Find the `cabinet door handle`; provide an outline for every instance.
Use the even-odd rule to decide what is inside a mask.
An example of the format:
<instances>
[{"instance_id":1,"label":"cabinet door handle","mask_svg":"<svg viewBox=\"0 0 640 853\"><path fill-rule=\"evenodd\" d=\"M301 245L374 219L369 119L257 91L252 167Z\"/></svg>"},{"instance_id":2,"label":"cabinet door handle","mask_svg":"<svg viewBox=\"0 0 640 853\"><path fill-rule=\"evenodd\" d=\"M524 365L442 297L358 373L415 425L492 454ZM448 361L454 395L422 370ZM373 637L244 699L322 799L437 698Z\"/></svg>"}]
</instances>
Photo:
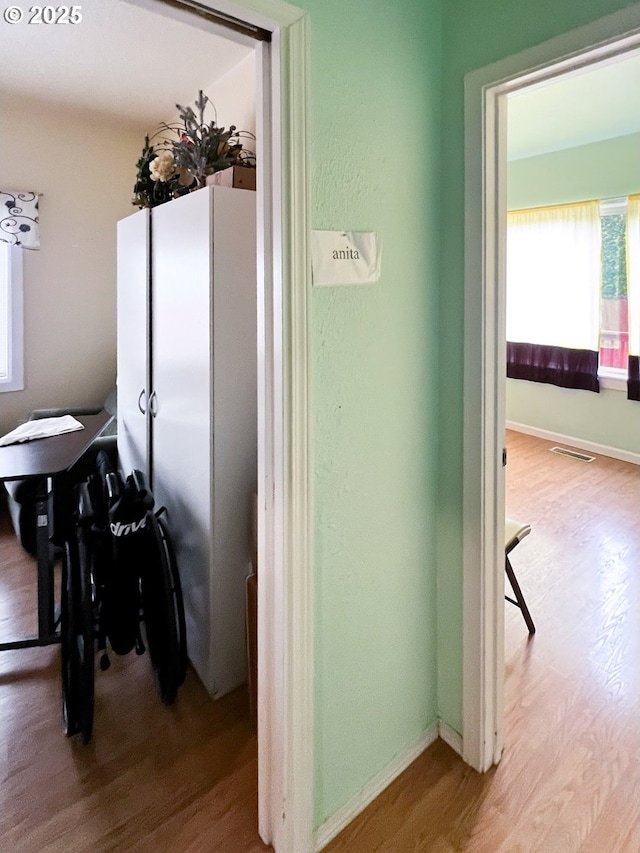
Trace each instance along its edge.
<instances>
[{"instance_id":1,"label":"cabinet door handle","mask_svg":"<svg viewBox=\"0 0 640 853\"><path fill-rule=\"evenodd\" d=\"M146 390L142 389L140 393L138 398L137 405L139 410L142 415L146 415L146 410L142 404L143 399L145 399L146 395Z\"/></svg>"},{"instance_id":2,"label":"cabinet door handle","mask_svg":"<svg viewBox=\"0 0 640 853\"><path fill-rule=\"evenodd\" d=\"M157 414L157 396L154 390L149 397L149 410L153 418L155 418Z\"/></svg>"}]
</instances>

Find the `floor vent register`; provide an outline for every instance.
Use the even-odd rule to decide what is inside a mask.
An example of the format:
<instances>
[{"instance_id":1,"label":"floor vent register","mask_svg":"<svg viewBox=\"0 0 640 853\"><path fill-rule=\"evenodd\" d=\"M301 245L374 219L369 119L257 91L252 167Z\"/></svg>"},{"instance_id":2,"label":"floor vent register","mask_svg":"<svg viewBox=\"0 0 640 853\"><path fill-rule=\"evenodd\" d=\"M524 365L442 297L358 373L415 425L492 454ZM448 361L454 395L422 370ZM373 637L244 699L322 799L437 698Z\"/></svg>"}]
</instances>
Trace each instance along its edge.
<instances>
[{"instance_id":1,"label":"floor vent register","mask_svg":"<svg viewBox=\"0 0 640 853\"><path fill-rule=\"evenodd\" d=\"M557 446L550 448L551 452L564 456L570 457L585 462L593 462L597 457L585 453L570 449Z\"/></svg>"}]
</instances>

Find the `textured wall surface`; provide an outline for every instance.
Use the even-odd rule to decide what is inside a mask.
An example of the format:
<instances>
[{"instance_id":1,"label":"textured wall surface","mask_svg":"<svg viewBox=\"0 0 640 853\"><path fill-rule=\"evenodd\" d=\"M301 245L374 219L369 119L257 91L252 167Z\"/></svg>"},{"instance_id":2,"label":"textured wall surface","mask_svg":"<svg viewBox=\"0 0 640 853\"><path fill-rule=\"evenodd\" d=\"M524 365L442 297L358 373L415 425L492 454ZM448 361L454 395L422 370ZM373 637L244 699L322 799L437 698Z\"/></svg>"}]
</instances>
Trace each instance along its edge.
<instances>
[{"instance_id":1,"label":"textured wall surface","mask_svg":"<svg viewBox=\"0 0 640 853\"><path fill-rule=\"evenodd\" d=\"M638 5L621 0L531 0L443 0L443 151L442 265L440 311L440 328L447 331L441 335L439 384L440 448L439 510L438 637L439 709L444 720L459 731L462 724L462 519L463 400L464 236L464 75L623 8Z\"/></svg>"},{"instance_id":2,"label":"textured wall surface","mask_svg":"<svg viewBox=\"0 0 640 853\"><path fill-rule=\"evenodd\" d=\"M25 390L0 394L0 433L12 428L35 408L100 403L114 386L116 366L116 221L132 212L131 195L144 132L96 116L3 94L0 106L0 185L5 189L26 189L44 193L40 206L41 250L24 252Z\"/></svg>"},{"instance_id":3,"label":"textured wall surface","mask_svg":"<svg viewBox=\"0 0 640 853\"><path fill-rule=\"evenodd\" d=\"M316 699L316 824L321 823L349 800L399 752L416 741L436 718L435 505L437 498L437 322L439 227L438 183L440 25L437 2L357 0L346 5L335 0L317 0L301 4L311 11L311 84L312 228L377 231L382 243L382 277L374 286L322 288L313 291L313 390L315 450Z\"/></svg>"}]
</instances>

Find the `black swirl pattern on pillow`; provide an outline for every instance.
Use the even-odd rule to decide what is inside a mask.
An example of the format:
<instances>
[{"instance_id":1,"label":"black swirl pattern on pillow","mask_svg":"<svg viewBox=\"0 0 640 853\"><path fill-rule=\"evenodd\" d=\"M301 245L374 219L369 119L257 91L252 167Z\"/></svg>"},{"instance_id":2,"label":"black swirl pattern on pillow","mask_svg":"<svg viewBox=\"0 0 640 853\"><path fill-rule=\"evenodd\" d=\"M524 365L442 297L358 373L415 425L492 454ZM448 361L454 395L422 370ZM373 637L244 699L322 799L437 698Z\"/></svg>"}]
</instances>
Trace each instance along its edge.
<instances>
[{"instance_id":1,"label":"black swirl pattern on pillow","mask_svg":"<svg viewBox=\"0 0 640 853\"><path fill-rule=\"evenodd\" d=\"M39 249L40 245L39 234L39 195L34 192L27 192L15 193L0 191L0 240L27 249Z\"/></svg>"}]
</instances>

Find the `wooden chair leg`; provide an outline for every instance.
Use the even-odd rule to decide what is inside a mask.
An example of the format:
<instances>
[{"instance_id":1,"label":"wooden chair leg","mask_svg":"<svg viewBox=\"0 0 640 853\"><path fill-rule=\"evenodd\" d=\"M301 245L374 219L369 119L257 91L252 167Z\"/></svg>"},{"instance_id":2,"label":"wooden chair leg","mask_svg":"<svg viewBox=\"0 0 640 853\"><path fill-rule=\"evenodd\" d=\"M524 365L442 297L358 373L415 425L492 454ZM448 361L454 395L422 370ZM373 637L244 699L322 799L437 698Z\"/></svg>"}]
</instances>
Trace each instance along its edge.
<instances>
[{"instance_id":1,"label":"wooden chair leg","mask_svg":"<svg viewBox=\"0 0 640 853\"><path fill-rule=\"evenodd\" d=\"M520 608L530 635L536 632L535 626L525 600L508 557L507 555L505 558L505 570L510 583L516 598L516 601L508 596L505 596L506 599Z\"/></svg>"}]
</instances>

